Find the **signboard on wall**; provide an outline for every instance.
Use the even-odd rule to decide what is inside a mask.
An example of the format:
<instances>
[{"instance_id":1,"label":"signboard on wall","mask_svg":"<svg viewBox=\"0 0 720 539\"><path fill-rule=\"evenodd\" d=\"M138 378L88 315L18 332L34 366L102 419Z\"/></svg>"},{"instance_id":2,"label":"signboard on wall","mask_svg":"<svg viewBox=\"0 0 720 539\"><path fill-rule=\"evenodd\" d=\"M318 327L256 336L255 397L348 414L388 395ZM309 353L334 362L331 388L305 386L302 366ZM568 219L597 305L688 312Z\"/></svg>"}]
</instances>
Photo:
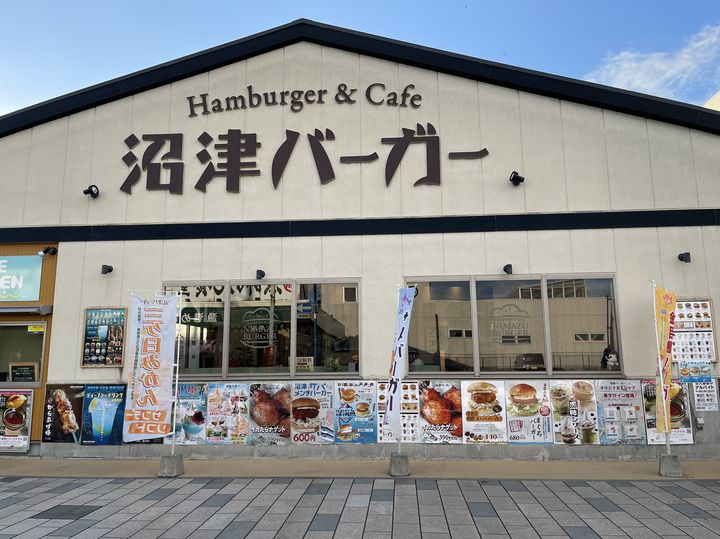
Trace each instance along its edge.
<instances>
[{"instance_id":1,"label":"signboard on wall","mask_svg":"<svg viewBox=\"0 0 720 539\"><path fill-rule=\"evenodd\" d=\"M32 414L33 390L14 389L0 391L0 452L29 452Z\"/></svg>"},{"instance_id":2,"label":"signboard on wall","mask_svg":"<svg viewBox=\"0 0 720 539\"><path fill-rule=\"evenodd\" d=\"M39 301L42 267L42 258L36 255L29 256L9 256L0 258L0 302L18 302Z\"/></svg>"}]
</instances>

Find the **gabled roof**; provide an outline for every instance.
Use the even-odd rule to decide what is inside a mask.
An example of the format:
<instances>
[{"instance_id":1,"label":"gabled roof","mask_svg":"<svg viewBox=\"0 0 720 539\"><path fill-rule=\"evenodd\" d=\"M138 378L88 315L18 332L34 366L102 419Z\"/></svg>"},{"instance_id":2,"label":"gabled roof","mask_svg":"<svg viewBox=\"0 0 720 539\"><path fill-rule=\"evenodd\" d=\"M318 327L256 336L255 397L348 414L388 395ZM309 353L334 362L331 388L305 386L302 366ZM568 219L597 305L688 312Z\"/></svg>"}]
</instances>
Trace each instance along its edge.
<instances>
[{"instance_id":1,"label":"gabled roof","mask_svg":"<svg viewBox=\"0 0 720 539\"><path fill-rule=\"evenodd\" d=\"M327 25L304 19L300 19L289 24L77 91L0 117L0 137L141 92L148 90L302 41L309 42L510 88L638 116L713 133L720 134L720 113L697 106L629 91L487 61Z\"/></svg>"}]
</instances>

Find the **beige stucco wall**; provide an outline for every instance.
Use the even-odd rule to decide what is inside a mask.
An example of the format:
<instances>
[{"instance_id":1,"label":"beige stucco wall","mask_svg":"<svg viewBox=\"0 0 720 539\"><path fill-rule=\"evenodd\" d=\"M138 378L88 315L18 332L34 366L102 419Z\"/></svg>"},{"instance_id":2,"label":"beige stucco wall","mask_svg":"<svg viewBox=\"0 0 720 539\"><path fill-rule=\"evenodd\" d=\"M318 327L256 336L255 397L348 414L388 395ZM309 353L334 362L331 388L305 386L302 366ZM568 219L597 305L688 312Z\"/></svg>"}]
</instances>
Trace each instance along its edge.
<instances>
[{"instance_id":1,"label":"beige stucco wall","mask_svg":"<svg viewBox=\"0 0 720 539\"><path fill-rule=\"evenodd\" d=\"M0 198L0 226L26 226L201 222L569 212L638 209L720 207L720 139L716 135L464 79L307 43L301 43L51 122L0 139L0 168L5 195ZM128 304L128 290L161 288L163 282L180 280L253 279L257 268L265 269L268 279L319 278L355 278L360 280L362 375L374 377L384 376L394 327L395 289L408 276L502 275L502 265L512 262L515 274L615 273L623 359L628 377L654 374L651 278L682 295L708 295L717 299L720 289L720 230L716 227L340 237L66 243L59 245L55 314L60 323L52 339L49 381L106 380L121 374L113 370L80 370L81 309L90 305ZM183 133L184 195L145 191L143 178L130 197L118 189L130 171L120 158L129 150L122 141L130 134ZM262 175L242 179L241 194L226 193L223 178L214 179L205 195L192 187L204 168L194 155L203 147L195 139L205 130L213 136L237 128L257 134L262 145L255 159ZM256 91L328 88L325 105L306 105L299 114L282 107L239 110L189 118L186 96L208 92L211 98L242 94L250 83ZM435 125L441 140L442 185L414 187L413 182L425 174L425 147L412 144L388 188L383 173L390 146L380 143L381 137L395 137L418 123ZM369 105L362 93L374 81L398 92L411 83L422 96L422 106L417 109ZM337 179L321 186L305 135L317 129L332 128L337 140L325 143ZM285 129L299 131L301 135L278 189L274 189L269 174L274 153L285 139ZM357 104L337 105L331 95L340 82L359 89ZM447 152L477 150L486 146L491 154L482 160L448 160ZM376 150L380 158L372 164L339 164L340 155L367 155ZM506 179L513 169L527 177L524 184L515 188ZM94 200L81 193L91 182L100 186L101 196ZM690 250L693 263L678 263L677 253ZM100 264L114 265L113 274L100 276ZM135 153L141 158L145 143Z\"/></svg>"}]
</instances>

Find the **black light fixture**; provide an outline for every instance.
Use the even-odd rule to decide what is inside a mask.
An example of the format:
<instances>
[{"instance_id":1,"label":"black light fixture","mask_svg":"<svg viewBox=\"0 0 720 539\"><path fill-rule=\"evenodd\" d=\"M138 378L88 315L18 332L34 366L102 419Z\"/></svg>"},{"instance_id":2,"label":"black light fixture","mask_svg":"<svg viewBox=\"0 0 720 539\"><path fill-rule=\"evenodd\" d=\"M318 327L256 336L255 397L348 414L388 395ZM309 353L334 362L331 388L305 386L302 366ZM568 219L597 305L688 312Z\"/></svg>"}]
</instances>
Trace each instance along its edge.
<instances>
[{"instance_id":1,"label":"black light fixture","mask_svg":"<svg viewBox=\"0 0 720 539\"><path fill-rule=\"evenodd\" d=\"M43 257L47 255L56 255L58 251L57 252L57 248L48 246L49 247L44 247L43 249L38 251L37 254L38 256Z\"/></svg>"},{"instance_id":2,"label":"black light fixture","mask_svg":"<svg viewBox=\"0 0 720 539\"><path fill-rule=\"evenodd\" d=\"M101 267L101 274L104 275L108 274L112 272L113 272L113 266L103 264Z\"/></svg>"},{"instance_id":3,"label":"black light fixture","mask_svg":"<svg viewBox=\"0 0 720 539\"><path fill-rule=\"evenodd\" d=\"M519 185L524 182L525 178L518 173L517 171L513 171L510 176L509 180L513 185L517 187Z\"/></svg>"},{"instance_id":4,"label":"black light fixture","mask_svg":"<svg viewBox=\"0 0 720 539\"><path fill-rule=\"evenodd\" d=\"M261 270L262 269L257 269L256 272L256 279L259 280L263 279L264 278L266 274L265 271Z\"/></svg>"},{"instance_id":5,"label":"black light fixture","mask_svg":"<svg viewBox=\"0 0 720 539\"><path fill-rule=\"evenodd\" d=\"M512 264L506 264L503 268L504 273L510 275L513 273L513 269Z\"/></svg>"},{"instance_id":6,"label":"black light fixture","mask_svg":"<svg viewBox=\"0 0 720 539\"><path fill-rule=\"evenodd\" d=\"M97 198L99 195L99 189L96 184L92 184L82 191L84 195L89 195L93 198Z\"/></svg>"},{"instance_id":7,"label":"black light fixture","mask_svg":"<svg viewBox=\"0 0 720 539\"><path fill-rule=\"evenodd\" d=\"M686 263L690 263L691 261L691 256L690 252L684 252L679 254L678 255L678 259L683 262Z\"/></svg>"}]
</instances>

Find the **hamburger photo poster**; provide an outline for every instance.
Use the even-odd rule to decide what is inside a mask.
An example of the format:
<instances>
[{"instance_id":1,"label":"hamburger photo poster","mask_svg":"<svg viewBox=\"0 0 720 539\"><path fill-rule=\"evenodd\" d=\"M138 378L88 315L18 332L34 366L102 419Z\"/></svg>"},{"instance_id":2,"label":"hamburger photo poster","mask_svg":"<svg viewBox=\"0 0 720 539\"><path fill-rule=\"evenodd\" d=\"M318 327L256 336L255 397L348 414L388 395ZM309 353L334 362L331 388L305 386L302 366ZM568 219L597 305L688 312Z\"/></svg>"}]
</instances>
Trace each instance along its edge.
<instances>
[{"instance_id":1,"label":"hamburger photo poster","mask_svg":"<svg viewBox=\"0 0 720 539\"><path fill-rule=\"evenodd\" d=\"M290 443L291 429L290 420L291 416L292 384L288 382L267 382L250 385L249 423L250 427L248 441L247 443L261 445L286 445Z\"/></svg>"},{"instance_id":2,"label":"hamburger photo poster","mask_svg":"<svg viewBox=\"0 0 720 539\"><path fill-rule=\"evenodd\" d=\"M507 443L507 436L504 385L503 381L491 380L493 381L462 381L462 406L463 412L462 416L464 439L464 443Z\"/></svg>"},{"instance_id":3,"label":"hamburger photo poster","mask_svg":"<svg viewBox=\"0 0 720 539\"><path fill-rule=\"evenodd\" d=\"M177 387L177 395L175 401L176 412L170 417L175 417L175 427L174 432L176 445L201 445L206 443L207 407L207 385L195 383L180 383ZM172 435L164 438L164 444L172 444Z\"/></svg>"},{"instance_id":4,"label":"hamburger photo poster","mask_svg":"<svg viewBox=\"0 0 720 539\"><path fill-rule=\"evenodd\" d=\"M206 440L206 444L245 444L249 432L248 413L248 401L250 392L249 383L208 383Z\"/></svg>"},{"instance_id":5,"label":"hamburger photo poster","mask_svg":"<svg viewBox=\"0 0 720 539\"><path fill-rule=\"evenodd\" d=\"M644 412L640 382L629 380L595 380L595 390L597 401L598 428L601 445L646 445L646 439L644 424Z\"/></svg>"},{"instance_id":6,"label":"hamburger photo poster","mask_svg":"<svg viewBox=\"0 0 720 539\"><path fill-rule=\"evenodd\" d=\"M2 420L0 424L0 452L29 452L32 414L33 390L29 389L11 389L9 390L0 390L0 416Z\"/></svg>"},{"instance_id":7,"label":"hamburger photo poster","mask_svg":"<svg viewBox=\"0 0 720 539\"><path fill-rule=\"evenodd\" d=\"M670 422L671 426L670 445L694 444L691 413L687 384L680 384L678 379L672 379L668 389L668 398L670 406ZM657 431L656 417L658 400L656 394L656 381L653 379L641 380L645 417L647 445L658 445L665 444L665 433Z\"/></svg>"},{"instance_id":8,"label":"hamburger photo poster","mask_svg":"<svg viewBox=\"0 0 720 539\"><path fill-rule=\"evenodd\" d=\"M339 444L354 443L376 443L377 437L376 412L376 381L336 381L335 386L334 398L335 416L335 442Z\"/></svg>"},{"instance_id":9,"label":"hamburger photo poster","mask_svg":"<svg viewBox=\"0 0 720 539\"><path fill-rule=\"evenodd\" d=\"M43 430L42 439L43 443L80 443L84 393L86 385L48 384L46 388L43 415Z\"/></svg>"},{"instance_id":10,"label":"hamburger photo poster","mask_svg":"<svg viewBox=\"0 0 720 539\"><path fill-rule=\"evenodd\" d=\"M419 383L419 405L420 409L419 420L421 439L423 443L454 444L463 443L463 423L461 382L457 380L426 380Z\"/></svg>"},{"instance_id":11,"label":"hamburger photo poster","mask_svg":"<svg viewBox=\"0 0 720 539\"><path fill-rule=\"evenodd\" d=\"M584 380L559 380L551 382L550 395L553 411L553 420L555 436L555 443L561 445L598 445L599 441L597 423L597 404L594 385L592 381Z\"/></svg>"},{"instance_id":12,"label":"hamburger photo poster","mask_svg":"<svg viewBox=\"0 0 720 539\"><path fill-rule=\"evenodd\" d=\"M401 426L401 443L420 443L419 412L419 383L415 381L402 380L400 384L400 390L398 394L401 398L400 406ZM378 443L387 443L398 442L392 430L382 428L388 399L390 382L386 380L377 383L377 438Z\"/></svg>"},{"instance_id":13,"label":"hamburger photo poster","mask_svg":"<svg viewBox=\"0 0 720 539\"><path fill-rule=\"evenodd\" d=\"M291 434L292 442L296 444L332 444L335 438L333 401L334 385L332 381L322 382L307 381L307 382L294 382L291 407Z\"/></svg>"},{"instance_id":14,"label":"hamburger photo poster","mask_svg":"<svg viewBox=\"0 0 720 539\"><path fill-rule=\"evenodd\" d=\"M545 380L533 380L524 382L514 381L505 381L506 397L506 406L508 437L508 443L513 444L552 444L554 436L552 414L549 398L550 391L549 382Z\"/></svg>"},{"instance_id":15,"label":"hamburger photo poster","mask_svg":"<svg viewBox=\"0 0 720 539\"><path fill-rule=\"evenodd\" d=\"M85 388L83 403L81 445L122 445L122 438L125 406L126 400L126 384L108 385L93 385L87 384Z\"/></svg>"}]
</instances>

